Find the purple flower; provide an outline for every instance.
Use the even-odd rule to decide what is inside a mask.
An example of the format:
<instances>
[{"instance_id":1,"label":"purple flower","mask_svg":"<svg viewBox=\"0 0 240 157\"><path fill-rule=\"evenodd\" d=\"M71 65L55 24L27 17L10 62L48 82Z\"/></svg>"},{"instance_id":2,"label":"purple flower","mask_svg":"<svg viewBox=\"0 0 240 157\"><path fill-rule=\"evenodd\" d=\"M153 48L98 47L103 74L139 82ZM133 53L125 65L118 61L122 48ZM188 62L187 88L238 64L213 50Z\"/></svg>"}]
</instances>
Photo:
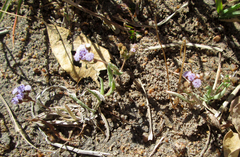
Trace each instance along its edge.
<instances>
[{"instance_id":1,"label":"purple flower","mask_svg":"<svg viewBox=\"0 0 240 157\"><path fill-rule=\"evenodd\" d=\"M188 71L184 72L183 76L186 78L188 77L188 76L191 72L192 71Z\"/></svg>"},{"instance_id":2,"label":"purple flower","mask_svg":"<svg viewBox=\"0 0 240 157\"><path fill-rule=\"evenodd\" d=\"M18 98L16 97L14 97L11 102L14 104L18 104L19 102Z\"/></svg>"},{"instance_id":3,"label":"purple flower","mask_svg":"<svg viewBox=\"0 0 240 157\"><path fill-rule=\"evenodd\" d=\"M196 75L194 73L190 73L189 75L188 73L188 80L192 82L195 78Z\"/></svg>"},{"instance_id":4,"label":"purple flower","mask_svg":"<svg viewBox=\"0 0 240 157\"><path fill-rule=\"evenodd\" d=\"M18 94L12 99L12 103L16 104L21 103L26 96L28 96L28 95L31 90L31 86L29 85L24 86L26 85L20 85L19 87L15 88L12 92L12 94Z\"/></svg>"},{"instance_id":5,"label":"purple flower","mask_svg":"<svg viewBox=\"0 0 240 157\"><path fill-rule=\"evenodd\" d=\"M76 54L75 52L74 59L76 61L85 60L87 60L82 58L86 57L84 56L88 54L88 50L87 50L85 45L80 45L77 49Z\"/></svg>"},{"instance_id":6,"label":"purple flower","mask_svg":"<svg viewBox=\"0 0 240 157\"><path fill-rule=\"evenodd\" d=\"M15 88L12 92L12 94L20 93L24 92L25 88L25 86L24 85L20 85L20 86Z\"/></svg>"},{"instance_id":7,"label":"purple flower","mask_svg":"<svg viewBox=\"0 0 240 157\"><path fill-rule=\"evenodd\" d=\"M23 100L24 96L24 93L20 93L15 96L18 100Z\"/></svg>"},{"instance_id":8,"label":"purple flower","mask_svg":"<svg viewBox=\"0 0 240 157\"><path fill-rule=\"evenodd\" d=\"M192 82L196 77L196 75L190 71L186 71L183 75L184 77L188 79L188 80Z\"/></svg>"},{"instance_id":9,"label":"purple flower","mask_svg":"<svg viewBox=\"0 0 240 157\"><path fill-rule=\"evenodd\" d=\"M193 80L192 84L195 88L199 88L201 85L201 80L200 79L197 79Z\"/></svg>"},{"instance_id":10,"label":"purple flower","mask_svg":"<svg viewBox=\"0 0 240 157\"><path fill-rule=\"evenodd\" d=\"M26 92L30 92L31 90L31 86L30 85L26 85L24 89Z\"/></svg>"},{"instance_id":11,"label":"purple flower","mask_svg":"<svg viewBox=\"0 0 240 157\"><path fill-rule=\"evenodd\" d=\"M94 54L92 53L87 53L86 55L82 57L82 60L91 61L94 59Z\"/></svg>"}]
</instances>

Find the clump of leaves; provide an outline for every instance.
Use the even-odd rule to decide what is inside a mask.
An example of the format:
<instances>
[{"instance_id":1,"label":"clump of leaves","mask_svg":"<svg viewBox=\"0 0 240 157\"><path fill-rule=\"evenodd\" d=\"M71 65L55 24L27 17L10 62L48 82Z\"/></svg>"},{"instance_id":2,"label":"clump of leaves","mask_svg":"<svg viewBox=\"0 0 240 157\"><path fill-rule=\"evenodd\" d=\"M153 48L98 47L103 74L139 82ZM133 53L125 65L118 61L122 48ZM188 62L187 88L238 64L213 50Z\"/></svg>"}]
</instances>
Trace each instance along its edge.
<instances>
[{"instance_id":1,"label":"clump of leaves","mask_svg":"<svg viewBox=\"0 0 240 157\"><path fill-rule=\"evenodd\" d=\"M239 19L240 14L240 10L238 10L240 6L240 3L238 3L234 5L231 6L231 7L224 9L224 8L227 4L228 3L224 4L223 5L222 0L215 0L216 4L216 8L219 15L219 18L224 20L225 19L233 19L228 21L231 22L238 21ZM233 2L229 2L229 3L233 3L234 1Z\"/></svg>"},{"instance_id":2,"label":"clump of leaves","mask_svg":"<svg viewBox=\"0 0 240 157\"><path fill-rule=\"evenodd\" d=\"M137 41L141 36L141 34L137 31L136 30L134 27L127 25L125 25L125 27L129 28L128 34L129 32L129 39L133 42Z\"/></svg>"},{"instance_id":3,"label":"clump of leaves","mask_svg":"<svg viewBox=\"0 0 240 157\"><path fill-rule=\"evenodd\" d=\"M205 89L206 89L206 92L201 99L202 100L206 102L208 104L213 100L221 99L224 95L226 92L228 87L231 85L229 76L227 75L225 78L225 79L219 86L216 90L212 90L212 87L211 86L207 86Z\"/></svg>"}]
</instances>

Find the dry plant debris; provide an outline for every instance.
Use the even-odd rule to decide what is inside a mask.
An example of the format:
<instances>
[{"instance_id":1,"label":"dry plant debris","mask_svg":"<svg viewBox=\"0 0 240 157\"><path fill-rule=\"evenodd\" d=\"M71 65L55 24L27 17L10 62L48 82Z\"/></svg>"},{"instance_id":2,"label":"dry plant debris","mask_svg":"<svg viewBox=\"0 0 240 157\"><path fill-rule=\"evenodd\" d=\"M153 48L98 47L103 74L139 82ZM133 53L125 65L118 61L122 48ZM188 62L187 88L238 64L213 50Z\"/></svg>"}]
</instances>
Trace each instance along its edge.
<instances>
[{"instance_id":1,"label":"dry plant debris","mask_svg":"<svg viewBox=\"0 0 240 157\"><path fill-rule=\"evenodd\" d=\"M62 27L56 26L52 24L48 24L50 25L47 25L47 29L50 42L52 51L61 66L74 80L78 82L83 78L91 77L95 82L99 85L98 79L99 71L104 70L106 70L106 66L105 64L101 62L97 62L93 64L91 64L84 62L80 62L82 63L81 67L74 65L73 57L71 51L72 53L72 50L76 51L76 50L79 45L86 44L91 44L91 52L94 53L95 59L101 60L106 62L110 62L111 57L107 49L104 48L94 43L90 40L82 33L73 40L73 43L71 43L67 40L70 34L70 30L67 29Z\"/></svg>"}]
</instances>

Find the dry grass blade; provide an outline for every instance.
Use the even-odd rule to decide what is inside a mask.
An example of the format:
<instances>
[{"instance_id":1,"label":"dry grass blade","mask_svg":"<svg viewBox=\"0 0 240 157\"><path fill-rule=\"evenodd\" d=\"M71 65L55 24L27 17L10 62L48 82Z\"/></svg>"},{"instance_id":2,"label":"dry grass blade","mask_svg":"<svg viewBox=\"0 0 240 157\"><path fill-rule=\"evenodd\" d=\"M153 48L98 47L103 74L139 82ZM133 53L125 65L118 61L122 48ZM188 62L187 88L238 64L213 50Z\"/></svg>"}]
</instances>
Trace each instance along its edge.
<instances>
[{"instance_id":1,"label":"dry grass blade","mask_svg":"<svg viewBox=\"0 0 240 157\"><path fill-rule=\"evenodd\" d=\"M104 124L106 128L106 137L104 141L105 142L107 142L109 140L110 136L110 130L108 122L106 118L103 113L102 114L100 107L98 110L101 117L104 122Z\"/></svg>"},{"instance_id":2,"label":"dry grass blade","mask_svg":"<svg viewBox=\"0 0 240 157\"><path fill-rule=\"evenodd\" d=\"M224 102L215 115L216 118L220 119L223 111L225 110L227 106L237 94L239 92L240 88L240 83L233 91L229 96L225 102L224 100Z\"/></svg>"},{"instance_id":3,"label":"dry grass blade","mask_svg":"<svg viewBox=\"0 0 240 157\"><path fill-rule=\"evenodd\" d=\"M209 132L207 140L204 148L201 152L199 156L200 157L202 157L206 151L208 147L210 141L211 135L211 128L209 124L207 124L208 128L209 128Z\"/></svg>"},{"instance_id":4,"label":"dry grass blade","mask_svg":"<svg viewBox=\"0 0 240 157\"><path fill-rule=\"evenodd\" d=\"M212 90L215 90L216 87L220 76L221 68L221 52L219 52L219 63L217 72L214 85L213 86Z\"/></svg>"},{"instance_id":5,"label":"dry grass blade","mask_svg":"<svg viewBox=\"0 0 240 157\"><path fill-rule=\"evenodd\" d=\"M68 3L82 11L87 13L100 19L106 22L107 23L108 23L115 26L116 27L117 27L124 31L126 31L128 30L124 27L116 23L109 20L101 15L95 13L90 10L89 10L85 8L80 5L77 5L79 4L72 2L74 1L68 0L62 0Z\"/></svg>"},{"instance_id":6,"label":"dry grass blade","mask_svg":"<svg viewBox=\"0 0 240 157\"><path fill-rule=\"evenodd\" d=\"M182 76L185 59L186 53L186 42L184 39L182 46L181 45L180 55L181 57L182 48L184 45L184 51L182 63L181 69L179 77L178 88L178 93L179 91L180 88L179 88Z\"/></svg>"},{"instance_id":7,"label":"dry grass blade","mask_svg":"<svg viewBox=\"0 0 240 157\"><path fill-rule=\"evenodd\" d=\"M159 35L158 30L156 19L156 15L155 17L155 27L158 41L161 47L163 53L165 64L167 75L167 79L168 83L167 81L168 87L168 92L170 88L169 81L169 75L168 70L166 57L165 52L162 46ZM171 102L170 94L169 97L169 98Z\"/></svg>"},{"instance_id":8,"label":"dry grass blade","mask_svg":"<svg viewBox=\"0 0 240 157\"><path fill-rule=\"evenodd\" d=\"M223 52L223 49L216 47L205 45L193 43L188 42L190 43L186 43L186 46L192 47L196 47L204 49L213 50L221 52ZM160 49L168 47L173 47L178 46L182 44L182 42L176 42L178 43L174 43L162 45L160 43L160 46L156 46L148 47L146 50L145 48L145 52L147 50L153 50Z\"/></svg>"},{"instance_id":9,"label":"dry grass blade","mask_svg":"<svg viewBox=\"0 0 240 157\"><path fill-rule=\"evenodd\" d=\"M149 156L150 157L156 152L156 150L162 142L163 141L165 137L163 136L156 145L153 150Z\"/></svg>"},{"instance_id":10,"label":"dry grass blade","mask_svg":"<svg viewBox=\"0 0 240 157\"><path fill-rule=\"evenodd\" d=\"M147 104L146 103L147 109L147 110L149 118L149 133L148 140L153 140L153 135L152 120L151 111L149 103L147 94L143 85L140 79L138 79L140 84L141 84L141 86L144 92L144 94L146 98Z\"/></svg>"},{"instance_id":11,"label":"dry grass blade","mask_svg":"<svg viewBox=\"0 0 240 157\"><path fill-rule=\"evenodd\" d=\"M164 24L170 20L177 12L182 11L180 10L188 5L188 2L187 2L185 3L178 9L172 14L160 22L156 24L158 25L156 26L160 26Z\"/></svg>"},{"instance_id":12,"label":"dry grass blade","mask_svg":"<svg viewBox=\"0 0 240 157\"><path fill-rule=\"evenodd\" d=\"M43 150L38 148L31 142L30 141L29 137L27 135L23 130L21 126L19 124L14 116L12 111L9 106L5 100L0 93L0 97L5 106L6 107L9 114L10 118L14 125L15 131L19 133L20 133L20 134L27 143L32 147L38 150L48 152L55 152L51 150Z\"/></svg>"}]
</instances>

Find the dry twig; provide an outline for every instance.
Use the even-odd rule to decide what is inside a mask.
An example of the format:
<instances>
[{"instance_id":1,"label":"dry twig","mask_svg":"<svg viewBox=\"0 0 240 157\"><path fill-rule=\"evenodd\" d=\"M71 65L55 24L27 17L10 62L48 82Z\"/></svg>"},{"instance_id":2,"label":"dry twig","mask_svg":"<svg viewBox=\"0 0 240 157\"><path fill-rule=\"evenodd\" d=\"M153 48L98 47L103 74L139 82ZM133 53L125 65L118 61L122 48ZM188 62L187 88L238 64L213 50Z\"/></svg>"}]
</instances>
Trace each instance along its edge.
<instances>
[{"instance_id":1,"label":"dry twig","mask_svg":"<svg viewBox=\"0 0 240 157\"><path fill-rule=\"evenodd\" d=\"M160 26L164 24L170 20L176 13L182 10L182 8L186 7L188 4L188 2L185 3L178 9L172 14L160 22L156 24L158 25L156 26Z\"/></svg>"},{"instance_id":2,"label":"dry twig","mask_svg":"<svg viewBox=\"0 0 240 157\"><path fill-rule=\"evenodd\" d=\"M151 111L149 103L147 94L143 85L140 79L138 79L140 84L141 84L141 86L144 92L144 94L146 98L147 104L146 103L147 109L147 110L149 118L149 133L148 140L153 140L153 135L152 120Z\"/></svg>"},{"instance_id":3,"label":"dry twig","mask_svg":"<svg viewBox=\"0 0 240 157\"><path fill-rule=\"evenodd\" d=\"M215 90L216 87L220 76L221 68L221 52L219 52L219 63L217 72L214 85L213 86L212 90Z\"/></svg>"},{"instance_id":4,"label":"dry twig","mask_svg":"<svg viewBox=\"0 0 240 157\"><path fill-rule=\"evenodd\" d=\"M199 156L200 157L204 156L203 155L206 151L208 147L210 141L211 135L211 128L209 124L207 124L208 128L209 128L209 132L207 140L204 148L201 152Z\"/></svg>"},{"instance_id":5,"label":"dry twig","mask_svg":"<svg viewBox=\"0 0 240 157\"><path fill-rule=\"evenodd\" d=\"M27 135L23 130L19 123L17 121L13 114L13 113L8 104L2 96L0 93L0 97L5 106L6 107L9 114L10 118L14 125L15 131L19 133L20 133L20 134L27 143L32 147L38 150L46 152L55 152L51 150L43 150L38 148L31 142L30 141L29 137Z\"/></svg>"},{"instance_id":6,"label":"dry twig","mask_svg":"<svg viewBox=\"0 0 240 157\"><path fill-rule=\"evenodd\" d=\"M218 52L223 52L223 49L216 47L205 45L193 43L188 42L187 44L186 42L186 46L192 47L196 47L204 49L213 50L220 51ZM182 45L182 42L178 42L176 43L167 44L163 45L163 43L161 46L157 45L159 46L154 46L146 48L145 51L148 50L153 50L160 49L168 47L173 47Z\"/></svg>"}]
</instances>

